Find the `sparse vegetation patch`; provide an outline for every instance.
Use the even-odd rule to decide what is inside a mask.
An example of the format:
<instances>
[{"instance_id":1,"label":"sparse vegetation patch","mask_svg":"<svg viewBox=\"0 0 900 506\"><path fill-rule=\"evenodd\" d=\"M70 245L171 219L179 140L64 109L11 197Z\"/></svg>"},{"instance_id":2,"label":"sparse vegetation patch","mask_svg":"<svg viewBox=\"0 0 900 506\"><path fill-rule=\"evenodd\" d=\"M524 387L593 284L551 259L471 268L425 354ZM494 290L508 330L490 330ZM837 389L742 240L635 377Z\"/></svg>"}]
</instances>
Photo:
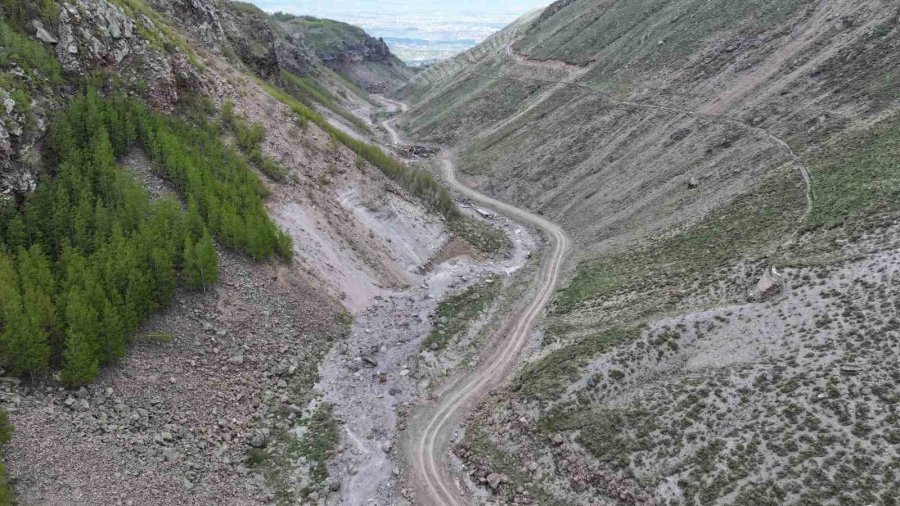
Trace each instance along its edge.
<instances>
[{"instance_id":1,"label":"sparse vegetation patch","mask_svg":"<svg viewBox=\"0 0 900 506\"><path fill-rule=\"evenodd\" d=\"M423 341L421 346L425 349L436 350L445 348L448 344L459 338L461 334L467 330L472 322L490 306L498 295L502 283L497 280L474 285L459 293L448 296L439 303L435 315L436 327Z\"/></svg>"},{"instance_id":2,"label":"sparse vegetation patch","mask_svg":"<svg viewBox=\"0 0 900 506\"><path fill-rule=\"evenodd\" d=\"M301 77L282 69L281 76L287 86L286 89L297 99L309 107L312 107L316 103L320 104L349 122L361 132L370 133L369 126L358 117L348 111L339 104L339 100L326 88L319 83L312 77Z\"/></svg>"},{"instance_id":3,"label":"sparse vegetation patch","mask_svg":"<svg viewBox=\"0 0 900 506\"><path fill-rule=\"evenodd\" d=\"M260 80L260 85L274 97L289 107L299 117L316 125L358 155L382 171L386 176L397 182L415 196L419 198L433 211L452 217L458 212L447 189L436 182L430 173L414 168L392 157L379 147L354 138L330 125L324 118L283 90Z\"/></svg>"},{"instance_id":4,"label":"sparse vegetation patch","mask_svg":"<svg viewBox=\"0 0 900 506\"><path fill-rule=\"evenodd\" d=\"M713 212L697 224L650 245L600 259L581 262L572 280L558 292L552 308L555 313L563 314L589 306L595 301L621 291L647 290L645 297L653 290L665 289L668 283L660 283L664 278L673 284L688 285L714 276L718 269L742 257L762 253L787 238L797 228L805 206L804 184L791 168L782 168L759 185L723 208ZM671 307L678 301L676 297L667 297L659 302ZM661 310L661 306L654 306L649 309L657 314Z\"/></svg>"},{"instance_id":5,"label":"sparse vegetation patch","mask_svg":"<svg viewBox=\"0 0 900 506\"><path fill-rule=\"evenodd\" d=\"M483 253L490 254L502 253L509 250L512 246L509 239L503 231L480 220L475 219L463 214L459 214L452 217L448 222L448 229Z\"/></svg>"},{"instance_id":6,"label":"sparse vegetation patch","mask_svg":"<svg viewBox=\"0 0 900 506\"><path fill-rule=\"evenodd\" d=\"M811 167L816 198L810 218L810 226L835 226L862 213L873 213L897 210L900 206L900 131L900 114L883 121L874 128L840 141L813 160Z\"/></svg>"}]
</instances>

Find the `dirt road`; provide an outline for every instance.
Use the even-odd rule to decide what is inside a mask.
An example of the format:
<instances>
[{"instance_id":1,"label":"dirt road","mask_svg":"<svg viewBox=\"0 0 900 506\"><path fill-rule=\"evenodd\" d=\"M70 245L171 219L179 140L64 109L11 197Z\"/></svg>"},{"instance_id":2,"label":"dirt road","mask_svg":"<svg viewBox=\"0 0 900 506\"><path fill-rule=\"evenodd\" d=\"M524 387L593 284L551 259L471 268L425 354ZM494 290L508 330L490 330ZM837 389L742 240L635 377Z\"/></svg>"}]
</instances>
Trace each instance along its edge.
<instances>
[{"instance_id":1,"label":"dirt road","mask_svg":"<svg viewBox=\"0 0 900 506\"><path fill-rule=\"evenodd\" d=\"M415 490L417 503L431 505L460 505L466 503L464 495L448 469L449 446L454 432L468 409L493 389L503 384L519 363L521 353L528 342L534 324L549 301L556 286L565 257L570 248L569 238L559 226L535 214L484 195L462 184L457 178L454 166L447 155L441 159L443 176L450 187L483 205L490 207L514 220L532 225L546 234L550 245L534 281L533 300L524 304L521 310L513 313L495 336L494 345L482 358L479 365L471 372L462 377L455 386L447 391L432 406L423 406L412 418L404 440L404 455L409 466L409 479ZM398 143L402 140L388 119L383 124L393 142ZM405 110L405 104L389 101L401 110Z\"/></svg>"}]
</instances>

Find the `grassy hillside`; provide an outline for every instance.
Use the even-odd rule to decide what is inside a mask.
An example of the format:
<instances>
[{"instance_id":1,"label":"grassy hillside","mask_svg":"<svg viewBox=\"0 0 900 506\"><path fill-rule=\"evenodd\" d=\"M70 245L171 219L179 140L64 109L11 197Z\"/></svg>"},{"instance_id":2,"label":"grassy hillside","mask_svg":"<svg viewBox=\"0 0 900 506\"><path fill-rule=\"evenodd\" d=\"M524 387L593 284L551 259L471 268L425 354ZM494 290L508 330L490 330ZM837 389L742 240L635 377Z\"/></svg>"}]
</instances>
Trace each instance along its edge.
<instances>
[{"instance_id":1,"label":"grassy hillside","mask_svg":"<svg viewBox=\"0 0 900 506\"><path fill-rule=\"evenodd\" d=\"M896 396L886 391L894 366L897 334L893 297L900 247L894 239L898 209L897 97L890 86L900 66L896 7L879 2L665 1L561 0L534 18L525 18L479 48L423 74L402 91L413 107L399 122L413 138L457 145L460 166L485 192L538 211L564 226L578 244L569 275L555 295L543 327L542 346L506 391L470 423L472 447L485 449L474 462L497 462L508 475L528 476L504 489L510 499L519 485L562 504L595 504L600 496L615 501L678 504L749 504L892 503L898 492L889 462L897 457L892 409ZM777 277L769 292L757 293L759 281ZM493 456L498 452L511 456L502 463Z\"/></svg>"},{"instance_id":2,"label":"grassy hillside","mask_svg":"<svg viewBox=\"0 0 900 506\"><path fill-rule=\"evenodd\" d=\"M559 60L578 65L585 65L593 61L599 62L604 74L608 75L625 65L647 67L689 55L709 42L716 33L724 31L755 33L791 18L799 9L811 3L807 0L776 1L770 0L677 0L648 0L604 2L604 7L597 6L596 0L579 0L572 2L557 2L565 5L551 15L540 19L529 28L527 36L518 42L515 48L525 55L542 60ZM590 15L597 11L601 15Z\"/></svg>"}]
</instances>

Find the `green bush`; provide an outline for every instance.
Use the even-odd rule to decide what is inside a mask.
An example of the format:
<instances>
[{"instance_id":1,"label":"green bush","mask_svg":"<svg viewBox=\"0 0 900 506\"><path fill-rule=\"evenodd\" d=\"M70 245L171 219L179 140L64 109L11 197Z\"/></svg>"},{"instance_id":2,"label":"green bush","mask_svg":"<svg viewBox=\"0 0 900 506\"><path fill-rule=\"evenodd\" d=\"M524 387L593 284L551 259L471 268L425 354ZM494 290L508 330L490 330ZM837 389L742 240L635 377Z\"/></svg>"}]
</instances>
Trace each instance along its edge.
<instances>
[{"instance_id":1,"label":"green bush","mask_svg":"<svg viewBox=\"0 0 900 506\"><path fill-rule=\"evenodd\" d=\"M236 10L244 14L264 16L265 14L260 8L253 4L248 2L237 1L233 0L234 1L229 2L229 5Z\"/></svg>"},{"instance_id":2,"label":"green bush","mask_svg":"<svg viewBox=\"0 0 900 506\"><path fill-rule=\"evenodd\" d=\"M460 214L451 218L448 223L448 229L483 253L494 254L509 250L512 246L511 242L503 231L484 222L463 214Z\"/></svg>"},{"instance_id":3,"label":"green bush","mask_svg":"<svg viewBox=\"0 0 900 506\"><path fill-rule=\"evenodd\" d=\"M436 318L446 320L446 324L440 324L422 341L421 348L426 349L444 349L449 344L467 332L471 324L475 320L491 305L498 295L501 285L500 281L478 285L474 285L459 293L448 296L440 302L436 310Z\"/></svg>"},{"instance_id":4,"label":"green bush","mask_svg":"<svg viewBox=\"0 0 900 506\"><path fill-rule=\"evenodd\" d=\"M263 158L260 164L260 168L266 176L275 181L286 182L288 178L288 172L282 165L273 160L267 158Z\"/></svg>"},{"instance_id":5,"label":"green bush","mask_svg":"<svg viewBox=\"0 0 900 506\"><path fill-rule=\"evenodd\" d=\"M142 0L113 0L124 9L126 13L138 21L138 30L142 36L155 46L161 48L170 53L174 53L176 49L184 53L192 65L198 68L203 67L192 48L180 33L171 26L161 14L149 6ZM148 24L145 20L151 20Z\"/></svg>"},{"instance_id":6,"label":"green bush","mask_svg":"<svg viewBox=\"0 0 900 506\"><path fill-rule=\"evenodd\" d=\"M810 226L836 227L849 219L873 212L896 211L900 205L900 115L894 115L867 131L843 139L835 146L828 149L812 161L811 168L815 198L810 220Z\"/></svg>"},{"instance_id":7,"label":"green bush","mask_svg":"<svg viewBox=\"0 0 900 506\"><path fill-rule=\"evenodd\" d=\"M236 124L238 127L235 132L238 147L244 152L247 153L259 148L259 146L266 136L266 129L261 125L257 123L249 125L242 121Z\"/></svg>"},{"instance_id":8,"label":"green bush","mask_svg":"<svg viewBox=\"0 0 900 506\"><path fill-rule=\"evenodd\" d=\"M529 364L520 372L512 387L522 396L529 399L546 400L554 398L564 392L568 382L578 377L581 368L591 359L622 343L637 338L641 332L641 328L611 329L592 335L586 336L569 346L555 350L539 360Z\"/></svg>"}]
</instances>

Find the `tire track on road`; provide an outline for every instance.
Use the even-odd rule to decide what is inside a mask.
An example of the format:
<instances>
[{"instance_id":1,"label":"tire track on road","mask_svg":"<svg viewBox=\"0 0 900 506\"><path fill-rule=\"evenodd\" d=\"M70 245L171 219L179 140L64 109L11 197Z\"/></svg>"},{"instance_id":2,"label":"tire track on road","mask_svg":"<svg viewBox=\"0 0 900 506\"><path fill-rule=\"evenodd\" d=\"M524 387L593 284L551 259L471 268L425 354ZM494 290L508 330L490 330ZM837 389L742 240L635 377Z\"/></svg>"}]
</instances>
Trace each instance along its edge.
<instances>
[{"instance_id":1,"label":"tire track on road","mask_svg":"<svg viewBox=\"0 0 900 506\"><path fill-rule=\"evenodd\" d=\"M492 390L502 385L514 371L527 344L536 321L549 302L558 283L562 267L572 244L561 227L538 215L504 202L494 199L466 186L457 179L454 165L447 155L442 155L442 173L448 185L480 204L490 207L512 219L532 225L545 233L550 242L550 253L544 257L536 277L535 296L524 308L512 314L505 325L500 327L499 333L507 335L495 340L494 356L483 356L478 367L460 380L435 403L414 417L407 430L405 454L408 461L411 481L416 490L418 503L430 505L466 505L463 491L458 487L447 466L450 441L465 412ZM382 123L394 144L401 144L401 138L388 119ZM403 112L406 108L405 104L384 98Z\"/></svg>"}]
</instances>

